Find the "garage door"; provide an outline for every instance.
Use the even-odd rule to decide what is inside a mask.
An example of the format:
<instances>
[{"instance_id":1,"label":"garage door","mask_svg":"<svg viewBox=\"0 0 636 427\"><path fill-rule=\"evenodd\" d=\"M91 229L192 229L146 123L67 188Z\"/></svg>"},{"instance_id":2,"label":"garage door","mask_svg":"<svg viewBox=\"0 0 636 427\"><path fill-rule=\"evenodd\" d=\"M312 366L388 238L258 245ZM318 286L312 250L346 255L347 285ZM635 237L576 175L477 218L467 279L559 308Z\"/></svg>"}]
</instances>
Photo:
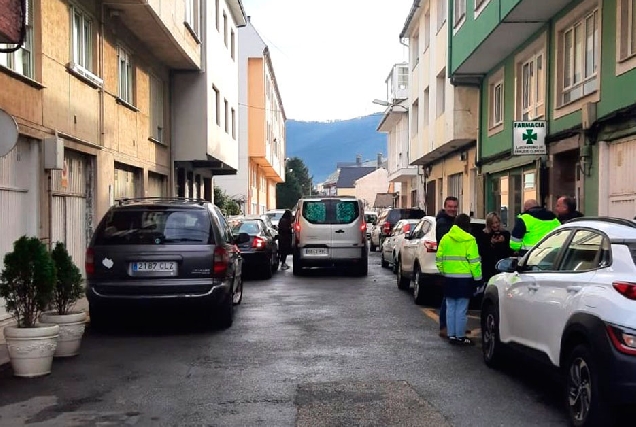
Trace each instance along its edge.
<instances>
[{"instance_id":1,"label":"garage door","mask_svg":"<svg viewBox=\"0 0 636 427\"><path fill-rule=\"evenodd\" d=\"M609 198L608 215L610 216L631 219L636 215L636 179L626 179L626 177L633 177L636 166L636 140L629 140L621 142L609 144Z\"/></svg>"},{"instance_id":2,"label":"garage door","mask_svg":"<svg viewBox=\"0 0 636 427\"><path fill-rule=\"evenodd\" d=\"M0 158L0 231L3 235L0 239L0 271L3 267L2 261L5 254L13 250L13 242L23 235L34 236L38 234L38 206L37 202L39 170L38 165L38 143L27 139L21 139L13 150L5 156ZM4 301L0 298L0 321L10 316L6 313Z\"/></svg>"},{"instance_id":3,"label":"garage door","mask_svg":"<svg viewBox=\"0 0 636 427\"><path fill-rule=\"evenodd\" d=\"M92 230L92 169L91 162L89 157L73 151L65 149L64 169L60 171L56 170L51 172L52 176L52 243L63 242L66 246L76 265L83 271L84 269L85 252Z\"/></svg>"},{"instance_id":4,"label":"garage door","mask_svg":"<svg viewBox=\"0 0 636 427\"><path fill-rule=\"evenodd\" d=\"M148 180L148 196L153 197L167 197L167 177L163 175L157 174L149 171Z\"/></svg>"},{"instance_id":5,"label":"garage door","mask_svg":"<svg viewBox=\"0 0 636 427\"><path fill-rule=\"evenodd\" d=\"M115 200L123 198L132 198L140 196L142 187L140 177L139 169L124 164L116 163L114 173L114 196Z\"/></svg>"}]
</instances>

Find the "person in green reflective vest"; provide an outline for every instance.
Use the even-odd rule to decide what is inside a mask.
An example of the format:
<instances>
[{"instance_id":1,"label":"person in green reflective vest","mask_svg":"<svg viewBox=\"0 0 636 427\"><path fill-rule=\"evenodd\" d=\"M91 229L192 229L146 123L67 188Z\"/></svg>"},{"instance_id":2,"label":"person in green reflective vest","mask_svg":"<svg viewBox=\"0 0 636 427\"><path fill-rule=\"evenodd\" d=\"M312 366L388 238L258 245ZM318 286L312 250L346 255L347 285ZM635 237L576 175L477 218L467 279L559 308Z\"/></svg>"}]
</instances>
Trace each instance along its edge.
<instances>
[{"instance_id":1,"label":"person in green reflective vest","mask_svg":"<svg viewBox=\"0 0 636 427\"><path fill-rule=\"evenodd\" d=\"M551 231L560 226L560 222L554 213L540 206L537 201L533 199L529 199L524 204L524 211L517 218L511 234L510 246L513 252L521 256L540 241L543 237Z\"/></svg>"}]
</instances>

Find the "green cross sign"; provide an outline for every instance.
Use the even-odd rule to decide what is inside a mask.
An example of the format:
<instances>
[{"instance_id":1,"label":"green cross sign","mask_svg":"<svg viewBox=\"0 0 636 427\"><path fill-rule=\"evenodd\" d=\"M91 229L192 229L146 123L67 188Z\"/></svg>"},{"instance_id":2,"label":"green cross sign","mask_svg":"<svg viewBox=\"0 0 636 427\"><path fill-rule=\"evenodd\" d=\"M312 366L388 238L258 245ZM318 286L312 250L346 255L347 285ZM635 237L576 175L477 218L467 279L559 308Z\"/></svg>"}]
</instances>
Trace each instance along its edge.
<instances>
[{"instance_id":1,"label":"green cross sign","mask_svg":"<svg viewBox=\"0 0 636 427\"><path fill-rule=\"evenodd\" d=\"M532 129L527 129L525 133L522 136L524 142L528 145L532 145L534 140L535 141L536 141L538 136L537 135Z\"/></svg>"}]
</instances>

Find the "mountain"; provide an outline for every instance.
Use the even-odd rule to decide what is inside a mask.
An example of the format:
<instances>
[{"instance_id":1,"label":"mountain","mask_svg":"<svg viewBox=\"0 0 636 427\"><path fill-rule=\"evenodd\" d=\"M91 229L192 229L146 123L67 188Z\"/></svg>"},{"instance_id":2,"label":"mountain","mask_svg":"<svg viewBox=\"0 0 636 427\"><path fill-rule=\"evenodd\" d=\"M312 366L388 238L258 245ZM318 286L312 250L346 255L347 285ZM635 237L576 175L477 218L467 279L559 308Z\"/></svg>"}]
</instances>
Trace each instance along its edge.
<instances>
[{"instance_id":1,"label":"mountain","mask_svg":"<svg viewBox=\"0 0 636 427\"><path fill-rule=\"evenodd\" d=\"M384 113L377 113L371 115L345 120L325 122L315 122L287 120L286 127L287 157L298 157L304 162L313 178L314 183L323 182L329 174L336 170L337 162L356 162L356 155L361 155L363 160L376 160L379 152L386 158L387 149L387 139L386 134L375 131Z\"/></svg>"}]
</instances>

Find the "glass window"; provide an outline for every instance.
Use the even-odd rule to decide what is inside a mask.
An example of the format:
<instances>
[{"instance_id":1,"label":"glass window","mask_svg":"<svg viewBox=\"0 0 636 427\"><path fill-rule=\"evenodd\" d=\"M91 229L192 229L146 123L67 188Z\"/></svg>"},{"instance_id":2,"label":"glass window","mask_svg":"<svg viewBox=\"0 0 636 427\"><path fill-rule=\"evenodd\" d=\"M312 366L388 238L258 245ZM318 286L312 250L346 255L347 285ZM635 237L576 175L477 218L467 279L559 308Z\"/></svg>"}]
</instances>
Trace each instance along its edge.
<instances>
[{"instance_id":1,"label":"glass window","mask_svg":"<svg viewBox=\"0 0 636 427\"><path fill-rule=\"evenodd\" d=\"M326 223L326 214L327 208L326 203L320 201L316 202L304 202L303 210L302 214L305 219L309 222L313 224L321 224Z\"/></svg>"},{"instance_id":2,"label":"glass window","mask_svg":"<svg viewBox=\"0 0 636 427\"><path fill-rule=\"evenodd\" d=\"M96 232L96 245L165 244L189 244L196 243L207 244L211 242L210 226L209 216L202 210L173 210L139 209L122 209L120 210L112 210L106 217Z\"/></svg>"},{"instance_id":3,"label":"glass window","mask_svg":"<svg viewBox=\"0 0 636 427\"><path fill-rule=\"evenodd\" d=\"M562 230L553 234L530 250L524 265L525 269L531 271L555 271L554 264L557 260L558 255L562 247L564 247L566 242L572 233L571 230Z\"/></svg>"},{"instance_id":4,"label":"glass window","mask_svg":"<svg viewBox=\"0 0 636 427\"><path fill-rule=\"evenodd\" d=\"M133 98L134 76L130 55L124 48L120 47L118 49L118 61L119 65L118 70L119 86L119 90L118 94L119 98L131 104L134 102Z\"/></svg>"},{"instance_id":5,"label":"glass window","mask_svg":"<svg viewBox=\"0 0 636 427\"><path fill-rule=\"evenodd\" d=\"M359 205L356 200L347 201L339 200L327 200L325 201L307 201L303 203L302 216L309 222L313 224L349 224L356 220L360 215Z\"/></svg>"},{"instance_id":6,"label":"glass window","mask_svg":"<svg viewBox=\"0 0 636 427\"><path fill-rule=\"evenodd\" d=\"M357 201L341 201L336 203L336 222L342 224L348 224L353 222L359 215L358 209L358 205Z\"/></svg>"},{"instance_id":7,"label":"glass window","mask_svg":"<svg viewBox=\"0 0 636 427\"><path fill-rule=\"evenodd\" d=\"M608 265L609 259L610 245L608 239L601 234L590 230L578 230L568 246L565 252L561 266L559 270L566 271L587 271L599 268Z\"/></svg>"},{"instance_id":8,"label":"glass window","mask_svg":"<svg viewBox=\"0 0 636 427\"><path fill-rule=\"evenodd\" d=\"M238 222L233 225L232 230L233 234L244 233L251 235L258 235L261 231L260 221L244 221L242 222Z\"/></svg>"},{"instance_id":9,"label":"glass window","mask_svg":"<svg viewBox=\"0 0 636 427\"><path fill-rule=\"evenodd\" d=\"M562 103L567 104L591 93L597 89L598 51L598 11L594 10L565 30L562 34L563 58Z\"/></svg>"}]
</instances>

